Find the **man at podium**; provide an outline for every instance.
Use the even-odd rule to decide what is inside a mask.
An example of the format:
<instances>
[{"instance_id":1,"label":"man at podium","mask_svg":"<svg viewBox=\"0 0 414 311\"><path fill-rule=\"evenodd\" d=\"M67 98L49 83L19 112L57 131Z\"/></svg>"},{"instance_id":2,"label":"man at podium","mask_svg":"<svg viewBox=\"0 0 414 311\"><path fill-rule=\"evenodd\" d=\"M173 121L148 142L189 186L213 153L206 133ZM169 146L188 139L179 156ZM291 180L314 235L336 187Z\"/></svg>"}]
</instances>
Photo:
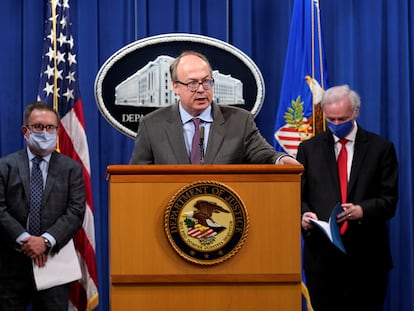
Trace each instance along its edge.
<instances>
[{"instance_id":1,"label":"man at podium","mask_svg":"<svg viewBox=\"0 0 414 311\"><path fill-rule=\"evenodd\" d=\"M130 164L272 164L299 164L295 159L282 152L276 152L260 133L254 121L251 113L243 109L229 106L220 106L213 102L213 88L214 82L211 65L204 55L194 51L186 51L176 58L170 67L170 72L173 88L180 99L179 103L159 109L143 117L140 121Z\"/></svg>"}]
</instances>

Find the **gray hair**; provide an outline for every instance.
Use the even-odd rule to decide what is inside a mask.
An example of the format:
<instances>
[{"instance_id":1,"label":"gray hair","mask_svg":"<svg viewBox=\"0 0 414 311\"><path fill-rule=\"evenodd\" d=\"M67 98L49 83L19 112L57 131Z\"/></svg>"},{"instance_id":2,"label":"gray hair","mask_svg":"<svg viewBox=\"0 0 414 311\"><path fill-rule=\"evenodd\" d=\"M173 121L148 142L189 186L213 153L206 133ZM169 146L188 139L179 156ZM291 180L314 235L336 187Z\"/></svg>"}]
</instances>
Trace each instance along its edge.
<instances>
[{"instance_id":1,"label":"gray hair","mask_svg":"<svg viewBox=\"0 0 414 311\"><path fill-rule=\"evenodd\" d=\"M330 104L344 98L348 98L350 101L352 105L352 109L355 113L355 111L359 111L360 107L360 101L361 103L360 97L354 90L350 89L348 85L343 85L339 86L336 86L332 87L325 91L321 103L321 108L323 109L325 105Z\"/></svg>"}]
</instances>

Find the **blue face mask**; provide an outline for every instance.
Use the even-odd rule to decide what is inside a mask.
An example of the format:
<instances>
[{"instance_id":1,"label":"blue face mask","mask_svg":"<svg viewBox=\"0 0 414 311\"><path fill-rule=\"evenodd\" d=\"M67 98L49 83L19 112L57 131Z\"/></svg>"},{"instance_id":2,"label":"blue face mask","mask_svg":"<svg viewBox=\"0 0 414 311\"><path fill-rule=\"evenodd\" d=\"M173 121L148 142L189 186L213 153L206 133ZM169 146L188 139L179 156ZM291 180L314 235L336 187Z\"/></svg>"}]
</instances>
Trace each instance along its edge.
<instances>
[{"instance_id":1,"label":"blue face mask","mask_svg":"<svg viewBox=\"0 0 414 311\"><path fill-rule=\"evenodd\" d=\"M327 126L332 133L336 136L341 139L346 137L349 133L351 130L353 126L353 121L352 119L348 121L343 123L337 124L331 123L333 122L326 121L327 125Z\"/></svg>"},{"instance_id":2,"label":"blue face mask","mask_svg":"<svg viewBox=\"0 0 414 311\"><path fill-rule=\"evenodd\" d=\"M45 131L40 131L42 132L31 132L29 133L29 137L28 144L34 149L38 152L42 153L50 151L55 149L56 147L57 135L56 133L49 133Z\"/></svg>"}]
</instances>

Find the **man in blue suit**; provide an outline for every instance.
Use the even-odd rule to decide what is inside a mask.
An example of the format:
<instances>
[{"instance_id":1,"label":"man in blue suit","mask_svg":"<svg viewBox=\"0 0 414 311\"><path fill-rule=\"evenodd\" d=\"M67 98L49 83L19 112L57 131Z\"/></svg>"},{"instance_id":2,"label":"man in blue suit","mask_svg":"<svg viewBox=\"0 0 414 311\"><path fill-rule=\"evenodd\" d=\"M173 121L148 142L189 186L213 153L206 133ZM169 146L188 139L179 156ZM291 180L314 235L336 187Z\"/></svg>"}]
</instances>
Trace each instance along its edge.
<instances>
[{"instance_id":1,"label":"man in blue suit","mask_svg":"<svg viewBox=\"0 0 414 311\"><path fill-rule=\"evenodd\" d=\"M200 119L200 125L204 131L204 137L201 141L202 145L199 162L207 164L241 164L245 163L270 164L299 164L296 160L284 153L275 151L271 145L266 142L256 126L251 113L243 109L235 107L218 105L213 102L213 90L214 80L212 76L212 69L206 56L194 51L186 51L176 58L170 67L170 74L174 91L180 97L180 102L174 105L161 108L147 115L140 120L134 148L130 161L131 164L190 164L192 139L195 129L192 119L196 118Z\"/></svg>"},{"instance_id":2,"label":"man in blue suit","mask_svg":"<svg viewBox=\"0 0 414 311\"><path fill-rule=\"evenodd\" d=\"M56 310L67 311L69 299L69 284L65 284L38 291L35 285L32 264L42 267L47 263L50 254L56 253L71 240L82 224L85 210L85 192L81 165L75 161L55 151L58 131L59 118L57 113L47 105L40 102L36 102L27 106L24 115L24 123L22 127L22 131L28 147L0 159L0 310L25 310L31 301L33 310L41 311L50 310ZM40 224L37 228L39 232L35 233L32 222L35 217L30 211L31 207L31 171L36 157L38 158L40 170L39 176L43 181L40 205Z\"/></svg>"},{"instance_id":3,"label":"man in blue suit","mask_svg":"<svg viewBox=\"0 0 414 311\"><path fill-rule=\"evenodd\" d=\"M301 143L296 157L303 166L301 202L302 214L302 230L304 238L304 268L312 305L315 311L382 311L387 285L387 275L392 266L387 227L387 221L394 216L398 197L398 166L396 153L393 143L360 127L356 121L360 107L360 99L357 93L345 85L330 88L325 93L321 103L329 130ZM337 220L342 229L347 228L341 233L346 255L338 249L311 223L310 218L327 221L334 206L341 202L344 211L339 214ZM340 170L337 164L342 148L346 148L346 171L344 168L344 187L340 186Z\"/></svg>"}]
</instances>

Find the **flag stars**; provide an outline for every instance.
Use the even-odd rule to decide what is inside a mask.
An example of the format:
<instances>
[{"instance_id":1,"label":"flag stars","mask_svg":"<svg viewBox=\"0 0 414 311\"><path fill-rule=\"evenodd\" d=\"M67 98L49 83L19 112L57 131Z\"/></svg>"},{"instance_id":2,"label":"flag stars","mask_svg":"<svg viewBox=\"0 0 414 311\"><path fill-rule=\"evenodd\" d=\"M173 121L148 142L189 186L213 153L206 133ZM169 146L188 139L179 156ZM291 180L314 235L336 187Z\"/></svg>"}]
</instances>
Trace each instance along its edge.
<instances>
[{"instance_id":1,"label":"flag stars","mask_svg":"<svg viewBox=\"0 0 414 311\"><path fill-rule=\"evenodd\" d=\"M47 53L44 55L48 57L49 61L49 62L53 60L54 58L54 52L52 48L50 46L49 49Z\"/></svg>"},{"instance_id":2,"label":"flag stars","mask_svg":"<svg viewBox=\"0 0 414 311\"><path fill-rule=\"evenodd\" d=\"M60 64L61 62L65 62L65 54L63 53L59 50L58 49L56 58L57 60L57 64Z\"/></svg>"},{"instance_id":3,"label":"flag stars","mask_svg":"<svg viewBox=\"0 0 414 311\"><path fill-rule=\"evenodd\" d=\"M66 37L61 31L59 37L57 40L59 42L60 46L63 46L66 42Z\"/></svg>"},{"instance_id":4,"label":"flag stars","mask_svg":"<svg viewBox=\"0 0 414 311\"><path fill-rule=\"evenodd\" d=\"M47 69L44 72L44 74L46 74L49 80L50 79L56 74L56 79L58 80L62 80L63 78L62 74L62 70L56 70L56 73L53 66L52 68L50 65L47 65Z\"/></svg>"},{"instance_id":5,"label":"flag stars","mask_svg":"<svg viewBox=\"0 0 414 311\"><path fill-rule=\"evenodd\" d=\"M75 76L75 72L68 72L70 73L66 76L66 80L67 79L69 84L75 81L76 81Z\"/></svg>"},{"instance_id":6,"label":"flag stars","mask_svg":"<svg viewBox=\"0 0 414 311\"><path fill-rule=\"evenodd\" d=\"M72 36L70 36L70 37L67 41L67 42L70 46L70 48L71 50L74 46L74 41Z\"/></svg>"},{"instance_id":7,"label":"flag stars","mask_svg":"<svg viewBox=\"0 0 414 311\"><path fill-rule=\"evenodd\" d=\"M45 26L46 30L44 39L46 47L44 51L42 62L43 62L41 74L41 85L39 89L42 98L46 101L52 100L54 94L58 96L63 106L65 101L72 102L77 98L78 89L76 84L77 80L77 54L73 49L75 44L71 32L71 25L70 18L66 15L68 14L69 0L55 0L50 4L54 3L56 10L55 18L48 18ZM53 29L53 22L56 22L57 28Z\"/></svg>"},{"instance_id":8,"label":"flag stars","mask_svg":"<svg viewBox=\"0 0 414 311\"><path fill-rule=\"evenodd\" d=\"M49 80L54 74L54 68L48 65L46 71L44 71L44 74L46 74Z\"/></svg>"},{"instance_id":9,"label":"flag stars","mask_svg":"<svg viewBox=\"0 0 414 311\"><path fill-rule=\"evenodd\" d=\"M43 90L46 94L46 96L48 96L52 94L53 94L53 84L46 83L46 85L44 89Z\"/></svg>"},{"instance_id":10,"label":"flag stars","mask_svg":"<svg viewBox=\"0 0 414 311\"><path fill-rule=\"evenodd\" d=\"M50 22L50 24L54 24L53 23L55 19L54 20L53 16L49 17L48 19ZM54 16L57 18L58 16L59 15Z\"/></svg>"},{"instance_id":11,"label":"flag stars","mask_svg":"<svg viewBox=\"0 0 414 311\"><path fill-rule=\"evenodd\" d=\"M70 65L75 64L73 63L77 63L76 60L76 55L69 52L68 55L68 60Z\"/></svg>"},{"instance_id":12,"label":"flag stars","mask_svg":"<svg viewBox=\"0 0 414 311\"><path fill-rule=\"evenodd\" d=\"M45 80L48 81L54 80L55 74L56 76L56 80L61 80L63 79L62 72L64 71L60 70L54 70L54 67L50 67L48 64L48 67L46 71L44 72L47 76L48 78ZM46 90L48 87L49 86L46 86Z\"/></svg>"},{"instance_id":13,"label":"flag stars","mask_svg":"<svg viewBox=\"0 0 414 311\"><path fill-rule=\"evenodd\" d=\"M60 22L61 28L64 29L67 25L67 21L65 17L62 17L61 21Z\"/></svg>"},{"instance_id":14,"label":"flag stars","mask_svg":"<svg viewBox=\"0 0 414 311\"><path fill-rule=\"evenodd\" d=\"M65 93L63 93L63 96L65 96L67 101L69 102L72 99L74 99L73 90L71 89L67 89Z\"/></svg>"},{"instance_id":15,"label":"flag stars","mask_svg":"<svg viewBox=\"0 0 414 311\"><path fill-rule=\"evenodd\" d=\"M46 38L50 40L51 44L54 42L54 37L53 30L52 28L49 34Z\"/></svg>"},{"instance_id":16,"label":"flag stars","mask_svg":"<svg viewBox=\"0 0 414 311\"><path fill-rule=\"evenodd\" d=\"M62 70L56 70L56 79L58 80L62 80L63 78L62 74Z\"/></svg>"}]
</instances>

